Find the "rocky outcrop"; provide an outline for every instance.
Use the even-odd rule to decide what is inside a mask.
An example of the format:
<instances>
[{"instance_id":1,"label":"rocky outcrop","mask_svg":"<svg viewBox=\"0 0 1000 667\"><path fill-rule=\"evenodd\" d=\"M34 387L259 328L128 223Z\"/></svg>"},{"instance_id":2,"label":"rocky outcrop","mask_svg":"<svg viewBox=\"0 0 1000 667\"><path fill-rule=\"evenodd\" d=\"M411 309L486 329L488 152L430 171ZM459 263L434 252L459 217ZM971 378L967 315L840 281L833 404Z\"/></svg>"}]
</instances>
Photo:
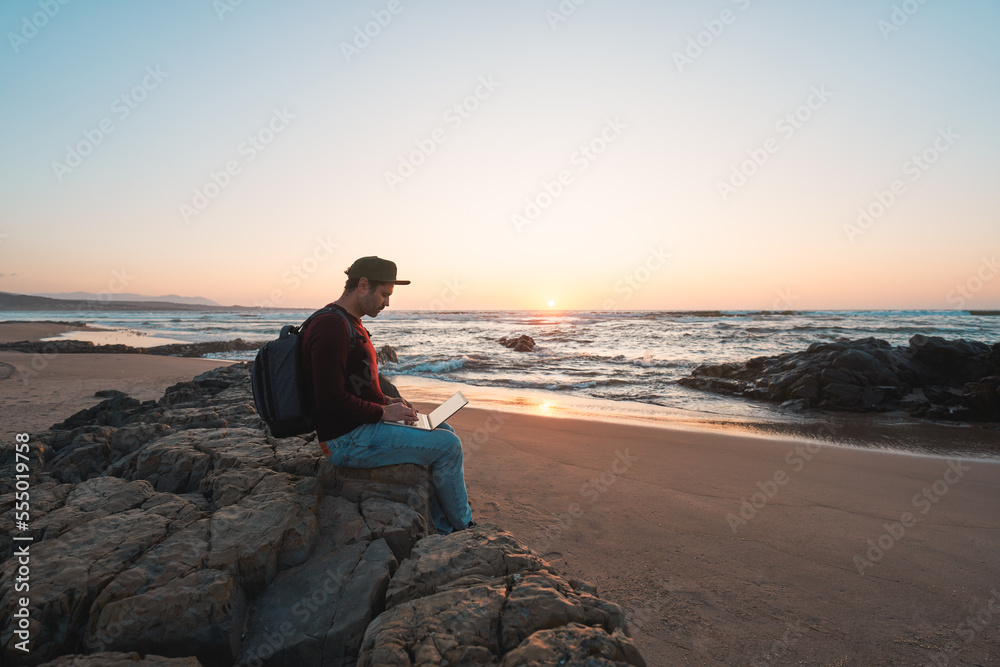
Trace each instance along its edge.
<instances>
[{"instance_id":1,"label":"rocky outcrop","mask_svg":"<svg viewBox=\"0 0 1000 667\"><path fill-rule=\"evenodd\" d=\"M165 658L160 656L148 655L144 657L135 652L126 653L118 652L102 652L88 655L76 655L62 656L51 661L43 663L42 667L140 667L200 667L202 663L196 657L172 658Z\"/></svg>"},{"instance_id":2,"label":"rocky outcrop","mask_svg":"<svg viewBox=\"0 0 1000 667\"><path fill-rule=\"evenodd\" d=\"M722 394L777 402L794 409L812 408L852 411L881 411L904 410L913 416L956 421L979 421L1000 422L1000 342L992 345L960 339L950 341L918 334L911 338L908 346L894 347L885 341L873 338L813 344L805 351L772 357L758 357L748 361L695 367L690 377L679 380L681 385Z\"/></svg>"},{"instance_id":3,"label":"rocky outcrop","mask_svg":"<svg viewBox=\"0 0 1000 667\"><path fill-rule=\"evenodd\" d=\"M17 649L19 596L12 586L4 587L0 601L0 641L4 664L107 665L147 664L178 665L356 665L366 630L380 648L394 635L370 628L396 628L401 610L414 609L408 636L418 643L441 631L463 639L469 633L493 642L467 647L498 664L509 652L524 664L556 664L544 656L582 655L633 656L620 609L597 599L590 587L560 580L544 562L499 530L483 527L448 537L428 536L433 488L428 469L413 464L368 470L336 469L324 460L314 437L271 438L253 409L247 363L220 368L169 388L160 400L141 403L115 391L101 392L104 401L55 425L32 444L30 473L31 513L27 528L17 523L14 488L0 488L0 579L13 582L20 565L13 553L27 544L30 551L29 654ZM482 625L470 631L461 598L465 592L500 604L476 617ZM453 615L431 613L426 601L447 594L455 595ZM10 485L15 478L12 448L0 452L0 478ZM494 630L502 620L507 631L497 636ZM642 664L614 660L592 664Z\"/></svg>"},{"instance_id":4,"label":"rocky outcrop","mask_svg":"<svg viewBox=\"0 0 1000 667\"><path fill-rule=\"evenodd\" d=\"M593 587L578 581L567 581L550 571L549 564L522 546L511 535L486 524L450 535L425 537L393 577L386 596L387 609L367 628L358 661L364 667L428 666L445 664L524 665L645 665L629 636L624 614L618 606L599 599Z\"/></svg>"},{"instance_id":5,"label":"rocky outcrop","mask_svg":"<svg viewBox=\"0 0 1000 667\"><path fill-rule=\"evenodd\" d=\"M166 356L199 357L209 354L257 350L268 341L246 341L238 338L231 341L217 341L171 344L149 347L136 347L122 344L104 345L96 345L90 341L66 340L44 341L24 341L5 343L0 343L0 350L47 354L82 353L148 354Z\"/></svg>"},{"instance_id":6,"label":"rocky outcrop","mask_svg":"<svg viewBox=\"0 0 1000 667\"><path fill-rule=\"evenodd\" d=\"M386 344L376 351L376 359L377 365L381 366L386 363L398 363L398 355L395 349L390 345Z\"/></svg>"},{"instance_id":7,"label":"rocky outcrop","mask_svg":"<svg viewBox=\"0 0 1000 667\"><path fill-rule=\"evenodd\" d=\"M519 352L533 351L536 345L535 341L529 335L519 335L521 336L501 337L498 342L505 347L512 349Z\"/></svg>"}]
</instances>

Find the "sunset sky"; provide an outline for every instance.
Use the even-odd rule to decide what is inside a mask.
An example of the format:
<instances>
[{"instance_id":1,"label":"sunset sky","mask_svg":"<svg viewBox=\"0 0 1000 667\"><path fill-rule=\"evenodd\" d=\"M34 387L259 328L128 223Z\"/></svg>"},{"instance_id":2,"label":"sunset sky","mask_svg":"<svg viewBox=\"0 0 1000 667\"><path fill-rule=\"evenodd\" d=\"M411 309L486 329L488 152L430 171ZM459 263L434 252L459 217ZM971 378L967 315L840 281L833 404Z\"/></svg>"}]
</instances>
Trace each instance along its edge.
<instances>
[{"instance_id":1,"label":"sunset sky","mask_svg":"<svg viewBox=\"0 0 1000 667\"><path fill-rule=\"evenodd\" d=\"M588 0L487 2L195 0L101 3L6 0L0 6L0 291L26 293L82 291L202 296L226 304L314 307L339 297L346 268L355 257L373 254L392 259L412 285L395 289L392 308L665 309L1000 308L1000 4L986 0L809 2L741 0L675 2Z\"/></svg>"}]
</instances>

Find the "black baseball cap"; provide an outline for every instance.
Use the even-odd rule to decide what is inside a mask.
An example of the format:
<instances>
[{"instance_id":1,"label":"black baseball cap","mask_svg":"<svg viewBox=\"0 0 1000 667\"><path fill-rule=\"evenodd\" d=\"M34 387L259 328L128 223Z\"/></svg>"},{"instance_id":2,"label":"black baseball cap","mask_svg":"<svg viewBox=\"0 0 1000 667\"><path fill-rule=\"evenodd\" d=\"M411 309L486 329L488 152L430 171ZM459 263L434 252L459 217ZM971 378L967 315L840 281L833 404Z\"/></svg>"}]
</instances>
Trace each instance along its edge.
<instances>
[{"instance_id":1,"label":"black baseball cap","mask_svg":"<svg viewBox=\"0 0 1000 667\"><path fill-rule=\"evenodd\" d=\"M357 259L345 272L350 280L359 279L363 277L369 280L400 285L410 284L410 280L396 280L397 268L394 262L374 256L368 256Z\"/></svg>"}]
</instances>

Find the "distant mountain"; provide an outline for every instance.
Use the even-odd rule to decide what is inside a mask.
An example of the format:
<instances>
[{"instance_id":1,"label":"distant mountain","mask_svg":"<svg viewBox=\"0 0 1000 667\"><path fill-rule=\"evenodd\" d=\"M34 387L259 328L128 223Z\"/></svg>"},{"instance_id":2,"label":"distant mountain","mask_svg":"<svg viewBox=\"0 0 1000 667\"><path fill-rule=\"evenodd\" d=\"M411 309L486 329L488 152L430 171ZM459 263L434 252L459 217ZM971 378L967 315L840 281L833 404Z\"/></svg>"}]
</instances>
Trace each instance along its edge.
<instances>
[{"instance_id":1,"label":"distant mountain","mask_svg":"<svg viewBox=\"0 0 1000 667\"><path fill-rule=\"evenodd\" d=\"M238 306L229 307L198 303L181 303L162 301L112 301L100 297L92 300L78 299L57 299L34 295L24 295L0 292L0 311L115 311L138 310L174 310L197 311L246 311L255 309Z\"/></svg>"},{"instance_id":2,"label":"distant mountain","mask_svg":"<svg viewBox=\"0 0 1000 667\"><path fill-rule=\"evenodd\" d=\"M184 297L177 295L151 296L132 293L108 294L100 294L78 291L67 293L41 293L25 296L35 296L56 299L68 300L130 302L164 302L180 304L212 306L219 307L218 303L202 297Z\"/></svg>"}]
</instances>

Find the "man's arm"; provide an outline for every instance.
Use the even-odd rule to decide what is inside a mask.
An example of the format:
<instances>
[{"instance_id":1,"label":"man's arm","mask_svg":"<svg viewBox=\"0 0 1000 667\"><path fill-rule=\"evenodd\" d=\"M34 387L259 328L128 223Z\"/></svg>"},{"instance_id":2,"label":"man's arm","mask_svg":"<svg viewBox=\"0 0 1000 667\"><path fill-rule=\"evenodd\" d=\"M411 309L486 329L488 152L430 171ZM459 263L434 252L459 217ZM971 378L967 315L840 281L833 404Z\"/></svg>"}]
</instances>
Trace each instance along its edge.
<instances>
[{"instance_id":1,"label":"man's arm","mask_svg":"<svg viewBox=\"0 0 1000 667\"><path fill-rule=\"evenodd\" d=\"M346 389L351 379L347 374L348 360L351 343L345 322L339 317L323 317L315 320L309 327L310 345L308 362L311 366L313 395L317 409L334 411L338 414L348 416L357 424L378 422L383 416L383 405L360 398Z\"/></svg>"}]
</instances>

